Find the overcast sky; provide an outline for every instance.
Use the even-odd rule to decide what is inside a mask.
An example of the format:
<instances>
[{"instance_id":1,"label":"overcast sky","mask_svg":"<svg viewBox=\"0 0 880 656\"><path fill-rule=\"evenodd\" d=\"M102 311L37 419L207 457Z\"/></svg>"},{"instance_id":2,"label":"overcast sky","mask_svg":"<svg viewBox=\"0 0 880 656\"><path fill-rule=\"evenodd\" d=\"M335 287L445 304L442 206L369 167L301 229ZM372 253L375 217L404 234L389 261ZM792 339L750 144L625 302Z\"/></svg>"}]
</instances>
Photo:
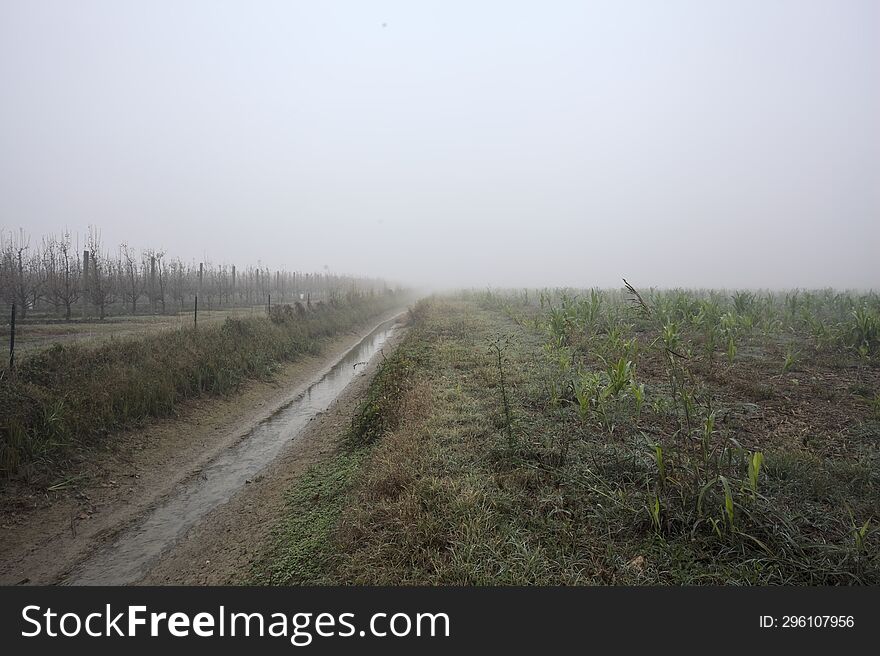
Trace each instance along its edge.
<instances>
[{"instance_id":1,"label":"overcast sky","mask_svg":"<svg viewBox=\"0 0 880 656\"><path fill-rule=\"evenodd\" d=\"M35 235L100 226L108 246L162 247L185 258L313 271L322 267L440 285L617 286L622 276L641 286L880 287L880 2L847 0L480 2L263 1L239 2L0 0L0 228L23 228Z\"/></svg>"}]
</instances>

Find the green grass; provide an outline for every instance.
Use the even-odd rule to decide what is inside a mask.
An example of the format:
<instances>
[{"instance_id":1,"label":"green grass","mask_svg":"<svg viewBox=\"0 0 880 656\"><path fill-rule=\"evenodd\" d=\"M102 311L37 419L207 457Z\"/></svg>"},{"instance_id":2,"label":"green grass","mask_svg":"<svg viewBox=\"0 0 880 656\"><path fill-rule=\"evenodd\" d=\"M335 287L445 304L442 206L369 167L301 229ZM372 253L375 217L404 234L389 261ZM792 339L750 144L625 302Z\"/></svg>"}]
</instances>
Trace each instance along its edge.
<instances>
[{"instance_id":1,"label":"green grass","mask_svg":"<svg viewBox=\"0 0 880 656\"><path fill-rule=\"evenodd\" d=\"M184 399L232 393L246 380L270 377L283 363L293 361L302 354L318 352L322 339L351 328L401 303L394 295L354 297L345 302L317 306L313 312L297 312L288 306L273 308L272 317L230 318L222 323L160 332L96 347L57 344L20 361L13 375L5 371L0 384L0 480L21 475L34 479L64 469L72 448L88 448L115 431L149 419L173 414Z\"/></svg>"},{"instance_id":2,"label":"green grass","mask_svg":"<svg viewBox=\"0 0 880 656\"><path fill-rule=\"evenodd\" d=\"M274 546L269 556L253 566L252 583L256 585L291 584L309 585L332 584L328 574L333 571L339 558L332 546L332 534L341 515L353 480L368 452L365 448L344 450L329 460L310 469L286 496L287 513L273 532Z\"/></svg>"},{"instance_id":3,"label":"green grass","mask_svg":"<svg viewBox=\"0 0 880 656\"><path fill-rule=\"evenodd\" d=\"M287 493L285 514L273 530L271 547L266 555L253 565L251 576L253 584L328 584L333 582L332 574L340 564L340 555L335 548L333 537L362 467L377 440L398 426L404 412L403 390L415 368L417 354L407 346L398 350L384 362L372 383L366 400L361 404L340 447L331 457L308 470Z\"/></svg>"},{"instance_id":4,"label":"green grass","mask_svg":"<svg viewBox=\"0 0 880 656\"><path fill-rule=\"evenodd\" d=\"M540 294L474 294L419 303L414 327L397 353L410 364L391 391L380 377L372 397L386 399L359 414L371 437L361 444L350 435L337 455L296 485L268 555L255 569L258 581L376 584L879 584L880 437L870 400L880 385L876 348L868 329L851 340L846 299L828 294L822 302L803 295L772 307L762 294L737 294L732 299L682 292L644 295L652 317L629 303L627 294L593 293L585 302L559 292ZM739 353L728 362L726 337L706 347L709 323L721 335L735 334ZM817 331L800 311L807 302L826 328ZM785 352L798 349L798 363L781 372ZM330 485L333 495L314 495L317 484ZM296 557L303 553L320 554L304 563ZM835 339L817 340L815 334L833 334Z\"/></svg>"}]
</instances>

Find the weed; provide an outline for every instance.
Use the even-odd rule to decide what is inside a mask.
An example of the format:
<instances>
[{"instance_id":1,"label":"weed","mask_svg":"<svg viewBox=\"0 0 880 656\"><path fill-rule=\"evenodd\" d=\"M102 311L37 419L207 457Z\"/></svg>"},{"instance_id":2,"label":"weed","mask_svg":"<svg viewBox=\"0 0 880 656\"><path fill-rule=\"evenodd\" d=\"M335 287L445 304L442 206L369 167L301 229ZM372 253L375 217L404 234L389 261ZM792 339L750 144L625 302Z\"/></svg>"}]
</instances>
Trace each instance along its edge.
<instances>
[{"instance_id":1,"label":"weed","mask_svg":"<svg viewBox=\"0 0 880 656\"><path fill-rule=\"evenodd\" d=\"M505 430L510 448L514 447L514 442L510 404L505 383L504 370L504 363L505 359L504 352L509 345L509 338L500 336L497 336L490 341L489 350L495 357L495 361L497 368L505 422Z\"/></svg>"}]
</instances>

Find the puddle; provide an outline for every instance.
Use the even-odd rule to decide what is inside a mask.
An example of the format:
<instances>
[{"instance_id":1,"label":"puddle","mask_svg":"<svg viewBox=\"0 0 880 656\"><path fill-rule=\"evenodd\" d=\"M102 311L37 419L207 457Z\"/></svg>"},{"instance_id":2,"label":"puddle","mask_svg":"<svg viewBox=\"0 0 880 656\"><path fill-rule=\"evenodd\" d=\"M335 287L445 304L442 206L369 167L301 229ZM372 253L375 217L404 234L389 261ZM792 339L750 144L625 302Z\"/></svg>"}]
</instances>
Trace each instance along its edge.
<instances>
[{"instance_id":1,"label":"puddle","mask_svg":"<svg viewBox=\"0 0 880 656\"><path fill-rule=\"evenodd\" d=\"M112 545L98 552L77 568L64 583L72 585L124 585L138 580L150 569L151 565L207 513L226 502L243 486L278 457L284 447L298 436L311 419L328 409L350 382L363 371L367 362L378 353L396 328L395 319L381 324L355 346L302 394L254 427L244 438L209 462L197 476L121 534Z\"/></svg>"}]
</instances>

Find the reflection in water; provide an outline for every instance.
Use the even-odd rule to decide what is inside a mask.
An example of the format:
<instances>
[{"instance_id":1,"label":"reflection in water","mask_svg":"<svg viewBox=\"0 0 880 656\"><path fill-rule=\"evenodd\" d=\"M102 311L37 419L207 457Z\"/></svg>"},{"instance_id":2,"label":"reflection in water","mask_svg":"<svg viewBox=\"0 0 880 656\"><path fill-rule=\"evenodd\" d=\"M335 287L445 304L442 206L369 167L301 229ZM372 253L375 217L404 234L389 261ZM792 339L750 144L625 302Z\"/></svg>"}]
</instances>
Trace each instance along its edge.
<instances>
[{"instance_id":1,"label":"reflection in water","mask_svg":"<svg viewBox=\"0 0 880 656\"><path fill-rule=\"evenodd\" d=\"M121 534L111 546L95 554L73 573L67 583L77 585L127 584L137 580L146 573L153 562L184 535L186 531L211 510L228 501L239 488L276 458L287 443L294 439L314 416L326 410L363 367L359 367L379 351L395 329L394 321L382 324L353 348L322 377L298 397L253 428L243 439L208 463L196 478L186 484L132 527Z\"/></svg>"}]
</instances>

